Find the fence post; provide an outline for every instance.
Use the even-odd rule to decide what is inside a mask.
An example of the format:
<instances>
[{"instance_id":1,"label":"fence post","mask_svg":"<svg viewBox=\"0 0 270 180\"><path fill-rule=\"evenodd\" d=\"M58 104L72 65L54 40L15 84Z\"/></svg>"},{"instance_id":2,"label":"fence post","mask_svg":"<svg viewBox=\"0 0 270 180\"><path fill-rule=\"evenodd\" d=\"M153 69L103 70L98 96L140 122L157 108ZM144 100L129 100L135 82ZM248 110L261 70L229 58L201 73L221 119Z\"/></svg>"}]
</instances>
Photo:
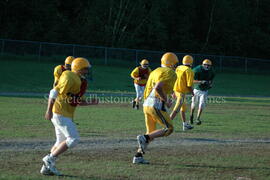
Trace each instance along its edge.
<instances>
[{"instance_id":1,"label":"fence post","mask_svg":"<svg viewBox=\"0 0 270 180\"><path fill-rule=\"evenodd\" d=\"M3 56L4 52L5 40L2 40L2 44L1 53Z\"/></svg>"},{"instance_id":2,"label":"fence post","mask_svg":"<svg viewBox=\"0 0 270 180\"><path fill-rule=\"evenodd\" d=\"M39 45L39 49L38 60L40 61L41 54L42 44L40 41Z\"/></svg>"},{"instance_id":3,"label":"fence post","mask_svg":"<svg viewBox=\"0 0 270 180\"><path fill-rule=\"evenodd\" d=\"M220 67L220 72L222 72L222 56L220 56L220 66L219 69Z\"/></svg>"},{"instance_id":4,"label":"fence post","mask_svg":"<svg viewBox=\"0 0 270 180\"><path fill-rule=\"evenodd\" d=\"M104 51L105 49L105 54L103 55L105 55L104 59L105 61L105 65L107 65L107 48L105 46Z\"/></svg>"},{"instance_id":5,"label":"fence post","mask_svg":"<svg viewBox=\"0 0 270 180\"><path fill-rule=\"evenodd\" d=\"M247 67L248 63L247 65L248 61L247 63L247 58L245 58L245 73L247 73Z\"/></svg>"}]
</instances>

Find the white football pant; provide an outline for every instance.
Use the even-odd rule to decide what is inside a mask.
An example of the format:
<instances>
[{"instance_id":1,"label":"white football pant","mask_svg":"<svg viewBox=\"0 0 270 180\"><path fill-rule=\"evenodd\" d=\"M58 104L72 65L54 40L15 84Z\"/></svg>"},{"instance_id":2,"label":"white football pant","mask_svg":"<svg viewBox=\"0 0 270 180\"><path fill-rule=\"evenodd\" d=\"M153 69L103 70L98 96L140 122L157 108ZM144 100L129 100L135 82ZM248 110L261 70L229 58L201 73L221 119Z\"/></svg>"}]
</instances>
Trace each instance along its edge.
<instances>
[{"instance_id":1,"label":"white football pant","mask_svg":"<svg viewBox=\"0 0 270 180\"><path fill-rule=\"evenodd\" d=\"M141 86L137 84L134 83L135 88L136 92L136 98L140 100L142 99L144 92L145 86Z\"/></svg>"},{"instance_id":2,"label":"white football pant","mask_svg":"<svg viewBox=\"0 0 270 180\"><path fill-rule=\"evenodd\" d=\"M192 98L191 108L193 109L198 103L199 101L199 107L200 109L204 109L204 108L206 105L206 103L208 95L208 91L203 91L195 89L194 90L194 96Z\"/></svg>"},{"instance_id":3,"label":"white football pant","mask_svg":"<svg viewBox=\"0 0 270 180\"><path fill-rule=\"evenodd\" d=\"M59 144L65 140L68 147L74 147L79 141L79 134L77 130L76 126L73 122L71 118L65 117L61 115L54 113L53 112L53 117L51 120L55 128L56 137L56 141L54 146L58 146Z\"/></svg>"}]
</instances>

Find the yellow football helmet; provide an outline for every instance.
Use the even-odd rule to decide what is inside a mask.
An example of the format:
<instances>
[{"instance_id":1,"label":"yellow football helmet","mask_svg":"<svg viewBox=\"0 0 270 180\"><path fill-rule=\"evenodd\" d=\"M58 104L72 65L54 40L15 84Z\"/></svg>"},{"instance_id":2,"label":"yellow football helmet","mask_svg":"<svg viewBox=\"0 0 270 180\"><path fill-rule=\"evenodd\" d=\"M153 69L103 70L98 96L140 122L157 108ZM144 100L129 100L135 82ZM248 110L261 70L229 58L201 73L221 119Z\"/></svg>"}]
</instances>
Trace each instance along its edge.
<instances>
[{"instance_id":1,"label":"yellow football helmet","mask_svg":"<svg viewBox=\"0 0 270 180\"><path fill-rule=\"evenodd\" d=\"M211 60L207 59L205 59L202 64L204 64L202 65L206 64L211 66L212 64Z\"/></svg>"},{"instance_id":2,"label":"yellow football helmet","mask_svg":"<svg viewBox=\"0 0 270 180\"><path fill-rule=\"evenodd\" d=\"M166 67L172 67L176 65L179 61L177 56L175 56L177 55L171 52L168 52L164 54L161 59L161 64Z\"/></svg>"},{"instance_id":3,"label":"yellow football helmet","mask_svg":"<svg viewBox=\"0 0 270 180\"><path fill-rule=\"evenodd\" d=\"M193 63L193 57L189 55L187 55L183 57L182 64L185 65L190 65L190 67Z\"/></svg>"},{"instance_id":4,"label":"yellow football helmet","mask_svg":"<svg viewBox=\"0 0 270 180\"><path fill-rule=\"evenodd\" d=\"M71 69L73 72L77 72L85 68L90 68L91 66L89 62L86 58L80 57L76 58L72 61L71 67Z\"/></svg>"},{"instance_id":5,"label":"yellow football helmet","mask_svg":"<svg viewBox=\"0 0 270 180\"><path fill-rule=\"evenodd\" d=\"M143 65L141 66L145 65L149 65L149 61L147 59L143 59L140 63L140 65Z\"/></svg>"},{"instance_id":6,"label":"yellow football helmet","mask_svg":"<svg viewBox=\"0 0 270 180\"><path fill-rule=\"evenodd\" d=\"M65 60L65 64L67 64L71 65L73 60L76 59L72 56L68 56Z\"/></svg>"}]
</instances>

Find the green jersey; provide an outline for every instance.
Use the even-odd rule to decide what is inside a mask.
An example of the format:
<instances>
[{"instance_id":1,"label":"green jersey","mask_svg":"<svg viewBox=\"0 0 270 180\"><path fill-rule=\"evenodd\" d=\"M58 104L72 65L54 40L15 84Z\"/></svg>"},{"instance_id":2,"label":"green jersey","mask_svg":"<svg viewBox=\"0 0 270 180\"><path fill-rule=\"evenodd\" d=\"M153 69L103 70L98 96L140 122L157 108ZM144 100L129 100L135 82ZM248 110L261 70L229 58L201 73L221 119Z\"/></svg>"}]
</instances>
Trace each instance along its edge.
<instances>
[{"instance_id":1,"label":"green jersey","mask_svg":"<svg viewBox=\"0 0 270 180\"><path fill-rule=\"evenodd\" d=\"M213 80L215 76L214 71L213 72L212 67L210 70L206 70L201 66L203 65L199 65L194 68L193 67L194 75L194 80L205 81L207 81L208 82L203 84L197 83L194 84L194 88L198 90L205 91L211 88L212 87L211 85Z\"/></svg>"}]
</instances>

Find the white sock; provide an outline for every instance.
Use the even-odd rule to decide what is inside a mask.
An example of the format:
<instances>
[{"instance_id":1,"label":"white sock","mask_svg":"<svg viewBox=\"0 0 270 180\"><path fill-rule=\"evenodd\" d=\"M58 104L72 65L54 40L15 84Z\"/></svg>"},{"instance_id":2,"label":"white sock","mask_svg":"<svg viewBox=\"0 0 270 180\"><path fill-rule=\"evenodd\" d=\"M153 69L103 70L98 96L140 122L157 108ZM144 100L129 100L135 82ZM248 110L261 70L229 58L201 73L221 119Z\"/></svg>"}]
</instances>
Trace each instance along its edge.
<instances>
[{"instance_id":1,"label":"white sock","mask_svg":"<svg viewBox=\"0 0 270 180\"><path fill-rule=\"evenodd\" d=\"M51 152L49 156L52 158L56 159L55 155L54 157L52 153Z\"/></svg>"}]
</instances>

